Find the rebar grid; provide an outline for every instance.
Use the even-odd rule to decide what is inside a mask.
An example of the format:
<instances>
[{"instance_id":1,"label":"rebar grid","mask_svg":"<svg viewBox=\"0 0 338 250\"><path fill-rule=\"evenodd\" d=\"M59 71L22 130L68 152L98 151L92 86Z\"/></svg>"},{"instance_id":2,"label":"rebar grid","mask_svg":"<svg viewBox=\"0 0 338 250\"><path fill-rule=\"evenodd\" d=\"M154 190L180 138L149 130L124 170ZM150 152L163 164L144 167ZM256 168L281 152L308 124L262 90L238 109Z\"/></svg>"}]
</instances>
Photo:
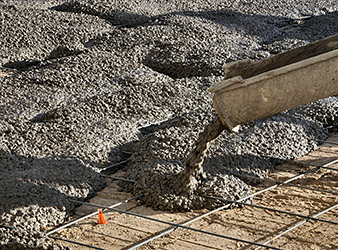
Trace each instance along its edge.
<instances>
[{"instance_id":1,"label":"rebar grid","mask_svg":"<svg viewBox=\"0 0 338 250\"><path fill-rule=\"evenodd\" d=\"M328 166L338 163L338 159L335 160L327 164L322 165L310 163L304 162L300 162L293 160L284 160L287 162L297 165L303 165L308 166L321 168L329 170L338 171L338 168L333 168Z\"/></svg>"},{"instance_id":2,"label":"rebar grid","mask_svg":"<svg viewBox=\"0 0 338 250\"><path fill-rule=\"evenodd\" d=\"M100 173L107 170L114 168L121 165L125 164L129 161L128 159L114 164L112 164L110 166L100 169L99 172Z\"/></svg>"},{"instance_id":3,"label":"rebar grid","mask_svg":"<svg viewBox=\"0 0 338 250\"><path fill-rule=\"evenodd\" d=\"M313 188L307 186L291 183L284 183L281 181L271 179L267 178L262 178L250 175L241 174L230 171L228 173L232 174L232 175L244 178L249 179L257 180L261 182L268 182L278 184L282 184L286 186L298 187L299 188L315 191L319 192L332 194L334 195L338 195L338 192L328 190Z\"/></svg>"},{"instance_id":4,"label":"rebar grid","mask_svg":"<svg viewBox=\"0 0 338 250\"><path fill-rule=\"evenodd\" d=\"M98 214L100 212L96 211L80 218L70 222L55 229L50 231L51 232L46 233L45 237L46 236L48 236L61 230L83 220ZM129 199L119 202L108 207L109 208L113 208L129 202L130 201L135 200L141 197L143 195L140 195L133 197ZM107 210L106 207L103 211L103 212Z\"/></svg>"},{"instance_id":5,"label":"rebar grid","mask_svg":"<svg viewBox=\"0 0 338 250\"><path fill-rule=\"evenodd\" d=\"M323 214L332 210L338 207L338 204L336 204L318 213L311 218L310 218L307 219L286 230L277 235L272 238L268 240L261 244L265 245L274 240L291 231L301 226L311 220L312 220L312 218L316 218Z\"/></svg>"},{"instance_id":6,"label":"rebar grid","mask_svg":"<svg viewBox=\"0 0 338 250\"><path fill-rule=\"evenodd\" d=\"M106 209L130 215L173 226L172 227L159 234L156 235L129 248L129 250L138 248L154 240L174 231L178 228L182 228L193 231L231 240L253 245L257 247L262 247L270 249L281 249L276 247L268 245L268 243L297 228L311 220L316 221L333 224L338 224L337 222L316 218L329 211L338 207L338 204L335 205L313 216L307 216L290 212L267 207L242 202L248 199L283 185L288 186L294 186L303 189L307 189L337 195L337 192L306 187L302 185L292 184L291 182L308 175L316 172L321 169L332 170L338 171L338 169L329 167L332 165L338 163L338 158L326 164L322 165L301 162L293 161L286 161L293 164L310 166L314 168L284 181L276 181L274 180L249 176L244 176L242 177L258 179L262 181L274 182L276 184L254 193L235 201L224 200L229 203L218 208L198 216L181 224L178 224L166 221L155 219L154 218L114 208L116 206L114 205L110 207L73 200L69 200L72 202ZM237 204L244 205L286 214L293 216L305 218L305 220L286 230L263 243L259 243L242 239L226 236L186 226L195 221L203 218L213 213L227 208L231 206L231 204ZM103 249L88 245L82 243L56 237L50 236L49 237L60 240L65 240L72 243L82 245L96 249ZM111 179L132 182L136 181L114 177ZM217 197L205 196L205 198L221 199L223 198ZM53 229L48 235L55 232L57 231ZM80 218L81 220L89 217L89 215L86 217ZM134 197L131 199L136 199L140 197ZM96 211L93 215L97 214ZM59 228L60 231L63 228ZM75 222L71 224L77 223Z\"/></svg>"},{"instance_id":7,"label":"rebar grid","mask_svg":"<svg viewBox=\"0 0 338 250\"><path fill-rule=\"evenodd\" d=\"M266 210L275 212L287 214L293 216L304 218L308 219L306 220L311 220L318 221L331 224L338 225L338 222L321 219L315 217L304 215L286 211L268 207L249 203L242 202L238 202L231 200L225 199L221 197L217 197L213 196L203 195L202 197L208 198L211 199L215 199L225 201L232 204L236 204L244 206L248 206L252 207Z\"/></svg>"},{"instance_id":8,"label":"rebar grid","mask_svg":"<svg viewBox=\"0 0 338 250\"><path fill-rule=\"evenodd\" d=\"M334 145L338 145L338 143L337 142L327 141L317 140L320 142Z\"/></svg>"},{"instance_id":9,"label":"rebar grid","mask_svg":"<svg viewBox=\"0 0 338 250\"><path fill-rule=\"evenodd\" d=\"M286 184L310 174L311 174L317 171L322 168L328 168L329 166L334 164L338 162L338 158L322 166L316 166L315 168L286 180L284 182L280 182L274 185L269 187L235 201L237 202L241 202L253 197L257 195ZM162 233L144 241L130 248L127 250L131 250L146 244L175 230L177 228L172 228ZM197 220L207 216L213 213L227 208L230 207L231 203L230 203L214 210L208 212L193 219L188 221L180 225L186 225L191 223Z\"/></svg>"},{"instance_id":10,"label":"rebar grid","mask_svg":"<svg viewBox=\"0 0 338 250\"><path fill-rule=\"evenodd\" d=\"M49 236L49 238L51 238L55 240L59 240L67 242L78 245L83 246L94 249L103 250L108 250L106 249L94 246L87 244L86 244L80 242L67 239L53 236Z\"/></svg>"},{"instance_id":11,"label":"rebar grid","mask_svg":"<svg viewBox=\"0 0 338 250\"><path fill-rule=\"evenodd\" d=\"M117 212L134 216L165 224L173 226L176 228L182 228L214 236L231 240L233 240L258 246L267 248L272 249L280 250L282 249L276 247L265 245L258 243L241 239L223 235L210 232L186 226L182 224L179 224L166 221L157 219L128 211L118 209L91 203L88 203L75 200L69 199L69 201L80 204L85 205L101 208L103 208ZM128 249L134 249L135 247L131 248Z\"/></svg>"}]
</instances>

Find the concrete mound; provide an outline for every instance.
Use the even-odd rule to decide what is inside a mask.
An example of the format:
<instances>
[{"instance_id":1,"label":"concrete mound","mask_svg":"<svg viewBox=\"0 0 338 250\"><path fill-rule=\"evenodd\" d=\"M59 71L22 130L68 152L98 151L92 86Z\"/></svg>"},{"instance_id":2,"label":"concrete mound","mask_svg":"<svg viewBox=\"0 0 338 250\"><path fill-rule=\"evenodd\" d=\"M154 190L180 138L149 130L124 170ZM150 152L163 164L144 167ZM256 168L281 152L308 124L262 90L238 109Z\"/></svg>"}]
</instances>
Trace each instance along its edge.
<instances>
[{"instance_id":1,"label":"concrete mound","mask_svg":"<svg viewBox=\"0 0 338 250\"><path fill-rule=\"evenodd\" d=\"M266 174L272 171L275 165L284 161L297 158L314 150L318 144L317 140L325 140L329 131L323 127L335 124L326 121L337 120L338 116L337 108L338 102L338 97L331 97L287 112L243 126L238 134L224 132L211 147L203 164L204 176L198 180L198 189L190 196L179 196L175 194L174 186L178 173L183 170L186 155L192 150L193 143L198 139L196 131L200 131L210 119L210 112L203 109L180 118L180 122L172 123L148 136L143 137L134 149L134 153L126 170L125 178L135 180L136 184L121 184L127 191L144 195L141 199L146 204L156 209L176 211L184 211L194 209L206 208L211 209L222 204L222 202L203 198L203 195L222 197L227 200L236 200L251 193L250 185L255 183L249 176L262 178Z\"/></svg>"}]
</instances>

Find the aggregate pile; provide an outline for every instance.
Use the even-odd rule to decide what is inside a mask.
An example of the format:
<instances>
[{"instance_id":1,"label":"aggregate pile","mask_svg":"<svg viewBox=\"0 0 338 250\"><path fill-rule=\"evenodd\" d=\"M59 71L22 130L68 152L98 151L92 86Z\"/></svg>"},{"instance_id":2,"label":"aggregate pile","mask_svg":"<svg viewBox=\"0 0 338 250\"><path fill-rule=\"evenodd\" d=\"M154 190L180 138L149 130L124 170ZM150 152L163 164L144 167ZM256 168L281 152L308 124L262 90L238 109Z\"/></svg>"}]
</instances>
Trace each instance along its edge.
<instances>
[{"instance_id":1,"label":"aggregate pile","mask_svg":"<svg viewBox=\"0 0 338 250\"><path fill-rule=\"evenodd\" d=\"M176 177L183 169L186 158L203 129L216 117L207 88L223 78L222 66L226 63L242 59L256 60L338 33L338 3L334 1L301 1L287 0L270 3L262 0L171 1L159 0L144 1L54 0L43 1L5 0L0 3L0 66L10 70L11 74L0 73L0 223L0 249L64 249L63 246L43 237L44 232L62 223L74 212L75 206L68 198L83 200L92 196L106 184L98 171L108 166L129 159L124 167L125 177L136 181L135 185L121 183L121 189L137 194L144 194L142 201L153 208L174 211L217 207L223 203L204 198L200 195L212 195L234 200L251 193L251 185L256 184L244 175L262 177L285 159L294 159L310 152L319 144L315 139L324 140L327 136L327 126L337 126L338 97L329 98L242 126L238 135L224 131L209 150L203 165L204 173L198 180L197 190L187 196L178 194L175 189Z\"/></svg>"}]
</instances>

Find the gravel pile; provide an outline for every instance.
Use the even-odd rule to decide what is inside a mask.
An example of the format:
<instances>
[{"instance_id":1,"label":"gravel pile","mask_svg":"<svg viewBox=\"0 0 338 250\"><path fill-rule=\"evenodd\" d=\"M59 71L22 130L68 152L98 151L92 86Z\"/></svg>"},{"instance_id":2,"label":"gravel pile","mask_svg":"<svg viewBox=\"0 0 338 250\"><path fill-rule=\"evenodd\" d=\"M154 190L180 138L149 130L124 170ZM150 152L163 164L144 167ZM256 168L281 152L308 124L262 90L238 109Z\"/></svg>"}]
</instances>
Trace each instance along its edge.
<instances>
[{"instance_id":1,"label":"gravel pile","mask_svg":"<svg viewBox=\"0 0 338 250\"><path fill-rule=\"evenodd\" d=\"M201 198L201 194L221 196L227 199L237 199L250 193L253 182L241 175L262 176L273 169L275 164L304 155L316 147L314 139L325 139L328 133L323 127L337 125L337 98L333 97L262 120L245 125L238 134L223 133L211 148L204 163L205 174L199 181L199 188L192 197L175 196L171 187L198 135L215 116L207 89L213 83L222 80L222 66L227 62L242 59L256 60L338 33L338 3L334 1L303 1L285 0L272 3L261 0L215 1L119 1L80 0L76 1L51 0L45 1L5 0L0 3L0 67L11 68L16 74L0 77L0 165L2 174L0 178L0 249L64 249L59 245L42 237L46 229L63 223L74 211L74 206L67 198L84 200L105 186L98 170L131 157L125 168L126 177L137 181L134 186L120 184L123 189L137 194L144 193L143 202L157 209L180 210L218 207L221 203ZM3 224L17 229L2 228Z\"/></svg>"}]
</instances>

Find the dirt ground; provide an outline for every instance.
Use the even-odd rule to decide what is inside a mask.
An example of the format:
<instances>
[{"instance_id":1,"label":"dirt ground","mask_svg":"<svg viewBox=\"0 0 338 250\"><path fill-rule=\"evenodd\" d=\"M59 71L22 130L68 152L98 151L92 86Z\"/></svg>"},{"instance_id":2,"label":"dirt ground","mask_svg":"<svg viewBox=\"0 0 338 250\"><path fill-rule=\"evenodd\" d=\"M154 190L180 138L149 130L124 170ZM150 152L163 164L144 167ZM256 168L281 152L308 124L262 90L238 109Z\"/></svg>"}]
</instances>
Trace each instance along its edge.
<instances>
[{"instance_id":1,"label":"dirt ground","mask_svg":"<svg viewBox=\"0 0 338 250\"><path fill-rule=\"evenodd\" d=\"M96 216L78 223L69 228L63 230L53 235L88 244L107 249L126 249L149 238L158 233L171 227L169 226L124 214L109 211L104 214L108 224L98 225ZM246 206L247 207L224 210L196 221L188 226L232 237L262 243L304 220L303 218ZM257 196L254 201L255 204L309 216L312 216L338 203L338 195L304 189L297 187L281 186ZM321 222L311 221L267 244L284 249L338 249L338 230L337 225ZM149 243L139 249L253 249L252 245L220 238L184 229L178 229L173 232ZM135 200L118 208L123 209L162 220L178 223L182 223L208 211L193 211L185 213L169 213L161 211L155 211L151 208L140 205ZM308 175L292 183L319 189L338 192L338 171L322 169L312 174ZM108 206L132 197L130 194L118 191L117 182L107 179L109 185L90 200L91 203L100 204ZM324 143L313 152L297 160L298 161L319 164L325 164L337 158L338 152L338 146ZM275 172L266 177L268 178L282 181L293 176L314 168L290 164L284 164L277 167ZM81 205L72 219L78 218L96 210L95 208ZM337 209L333 209L318 218L338 222ZM272 185L270 182L262 182L254 188L257 191ZM328 141L338 142L338 134L332 134ZM89 249L68 243L62 243L77 249ZM330 167L338 168L338 163ZM122 171L115 176L123 176Z\"/></svg>"}]
</instances>

